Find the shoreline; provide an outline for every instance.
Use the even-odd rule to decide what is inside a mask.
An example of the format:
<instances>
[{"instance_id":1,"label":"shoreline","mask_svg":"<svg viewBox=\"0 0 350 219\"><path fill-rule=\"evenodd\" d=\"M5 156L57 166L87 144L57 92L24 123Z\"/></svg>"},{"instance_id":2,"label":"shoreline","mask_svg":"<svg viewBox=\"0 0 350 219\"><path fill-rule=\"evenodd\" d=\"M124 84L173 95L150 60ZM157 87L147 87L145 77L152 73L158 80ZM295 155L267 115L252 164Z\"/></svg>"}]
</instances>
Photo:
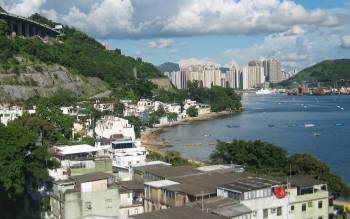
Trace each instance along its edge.
<instances>
[{"instance_id":1,"label":"shoreline","mask_svg":"<svg viewBox=\"0 0 350 219\"><path fill-rule=\"evenodd\" d=\"M240 113L240 111L222 111L220 112L212 112L200 115L196 117L190 117L176 121L166 125L162 125L158 127L150 128L146 128L141 134L141 142L144 147L146 147L147 150L158 153L164 156L168 153L162 149L173 146L166 142L162 139L160 137L161 134L167 131L171 128L176 126L190 124L197 121L206 121L222 117L234 115Z\"/></svg>"}]
</instances>

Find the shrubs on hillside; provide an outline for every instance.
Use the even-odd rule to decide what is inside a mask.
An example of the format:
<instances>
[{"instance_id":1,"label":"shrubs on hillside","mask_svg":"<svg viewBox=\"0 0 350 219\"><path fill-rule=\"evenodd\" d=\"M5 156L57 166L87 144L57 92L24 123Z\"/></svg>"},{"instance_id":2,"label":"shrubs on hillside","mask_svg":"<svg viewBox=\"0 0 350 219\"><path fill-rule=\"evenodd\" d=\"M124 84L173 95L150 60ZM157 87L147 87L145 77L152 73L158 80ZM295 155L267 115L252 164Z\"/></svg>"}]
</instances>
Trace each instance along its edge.
<instances>
[{"instance_id":1,"label":"shrubs on hillside","mask_svg":"<svg viewBox=\"0 0 350 219\"><path fill-rule=\"evenodd\" d=\"M287 175L291 174L296 175L305 174L318 176L322 180L327 181L330 191L335 195L350 196L350 189L342 179L331 172L328 166L311 155L305 154L296 154L289 156L286 150L283 149L278 146L271 143L260 141L251 141L235 140L230 143L218 141L216 148L210 156L211 162L217 164L231 164L233 163L243 165L250 171L264 174L283 175Z\"/></svg>"}]
</instances>

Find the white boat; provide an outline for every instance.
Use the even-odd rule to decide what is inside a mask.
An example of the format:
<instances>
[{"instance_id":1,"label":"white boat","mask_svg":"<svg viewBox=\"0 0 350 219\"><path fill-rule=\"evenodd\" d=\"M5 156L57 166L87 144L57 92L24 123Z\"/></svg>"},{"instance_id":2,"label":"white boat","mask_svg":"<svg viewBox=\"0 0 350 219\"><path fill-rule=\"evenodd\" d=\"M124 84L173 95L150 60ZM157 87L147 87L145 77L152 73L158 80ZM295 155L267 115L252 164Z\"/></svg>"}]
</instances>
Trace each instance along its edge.
<instances>
[{"instance_id":1,"label":"white boat","mask_svg":"<svg viewBox=\"0 0 350 219\"><path fill-rule=\"evenodd\" d=\"M274 91L267 89L261 89L257 91L256 90L256 94L261 95L266 95L274 93Z\"/></svg>"},{"instance_id":2,"label":"white boat","mask_svg":"<svg viewBox=\"0 0 350 219\"><path fill-rule=\"evenodd\" d=\"M308 124L304 124L304 127L307 128L314 127L316 125L314 124L310 124L312 123Z\"/></svg>"}]
</instances>

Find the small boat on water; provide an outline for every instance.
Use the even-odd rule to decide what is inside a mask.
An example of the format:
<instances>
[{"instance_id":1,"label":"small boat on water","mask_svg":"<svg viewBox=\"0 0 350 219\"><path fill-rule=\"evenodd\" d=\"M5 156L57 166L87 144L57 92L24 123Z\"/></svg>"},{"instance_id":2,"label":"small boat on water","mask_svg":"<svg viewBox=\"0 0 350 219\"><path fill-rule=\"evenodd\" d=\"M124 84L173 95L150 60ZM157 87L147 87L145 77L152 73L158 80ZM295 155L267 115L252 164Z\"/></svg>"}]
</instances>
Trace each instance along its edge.
<instances>
[{"instance_id":1,"label":"small boat on water","mask_svg":"<svg viewBox=\"0 0 350 219\"><path fill-rule=\"evenodd\" d=\"M214 146L218 143L214 142L209 142L208 145L213 146L214 144Z\"/></svg>"},{"instance_id":2,"label":"small boat on water","mask_svg":"<svg viewBox=\"0 0 350 219\"><path fill-rule=\"evenodd\" d=\"M276 126L272 124L268 124L268 127L274 127Z\"/></svg>"},{"instance_id":3,"label":"small boat on water","mask_svg":"<svg viewBox=\"0 0 350 219\"><path fill-rule=\"evenodd\" d=\"M241 126L237 125L226 125L227 128L239 128Z\"/></svg>"},{"instance_id":4,"label":"small boat on water","mask_svg":"<svg viewBox=\"0 0 350 219\"><path fill-rule=\"evenodd\" d=\"M255 92L257 93L255 94L260 95L266 95L274 93L274 91L267 89L261 89Z\"/></svg>"},{"instance_id":5,"label":"small boat on water","mask_svg":"<svg viewBox=\"0 0 350 219\"><path fill-rule=\"evenodd\" d=\"M334 125L339 126L344 126L344 124L342 123L337 123Z\"/></svg>"},{"instance_id":6,"label":"small boat on water","mask_svg":"<svg viewBox=\"0 0 350 219\"><path fill-rule=\"evenodd\" d=\"M309 123L305 124L304 125L305 128L310 128L315 126L315 124Z\"/></svg>"},{"instance_id":7,"label":"small boat on water","mask_svg":"<svg viewBox=\"0 0 350 219\"><path fill-rule=\"evenodd\" d=\"M184 146L191 147L194 145L192 144L187 144Z\"/></svg>"},{"instance_id":8,"label":"small boat on water","mask_svg":"<svg viewBox=\"0 0 350 219\"><path fill-rule=\"evenodd\" d=\"M319 137L321 134L320 133L316 133L315 131L314 135L315 137Z\"/></svg>"}]
</instances>

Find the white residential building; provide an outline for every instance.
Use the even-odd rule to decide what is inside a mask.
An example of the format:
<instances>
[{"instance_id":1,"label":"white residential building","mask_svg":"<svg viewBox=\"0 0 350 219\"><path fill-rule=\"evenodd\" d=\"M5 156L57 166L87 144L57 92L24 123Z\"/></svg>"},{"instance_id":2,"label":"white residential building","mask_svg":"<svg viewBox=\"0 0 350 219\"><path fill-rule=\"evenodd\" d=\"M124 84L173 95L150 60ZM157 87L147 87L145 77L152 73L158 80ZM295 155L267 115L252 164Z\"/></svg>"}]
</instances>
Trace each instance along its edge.
<instances>
[{"instance_id":1,"label":"white residential building","mask_svg":"<svg viewBox=\"0 0 350 219\"><path fill-rule=\"evenodd\" d=\"M130 138L124 138L122 139L118 139L112 142L111 145L108 150L110 156L112 160L112 165L115 167L124 168L128 168L132 167L136 165L141 165L145 163L146 159L147 152L146 148L142 146L140 141L139 140L135 141Z\"/></svg>"},{"instance_id":2,"label":"white residential building","mask_svg":"<svg viewBox=\"0 0 350 219\"><path fill-rule=\"evenodd\" d=\"M154 107L155 109L155 102L147 99L140 99L137 104L137 110L139 113L143 113L146 109L147 110L151 112L155 110Z\"/></svg>"},{"instance_id":3,"label":"white residential building","mask_svg":"<svg viewBox=\"0 0 350 219\"><path fill-rule=\"evenodd\" d=\"M84 144L80 145L72 145L54 146L52 155L58 160L60 164L60 168L49 170L49 176L55 180L62 180L66 179L70 176L79 175L100 171L108 173L112 173L112 163L111 159L103 154L102 148L98 148Z\"/></svg>"},{"instance_id":4,"label":"white residential building","mask_svg":"<svg viewBox=\"0 0 350 219\"><path fill-rule=\"evenodd\" d=\"M65 180L61 180L53 182L53 190L50 194L50 211L52 218L58 219L95 218L120 218L120 195L118 186L114 182L114 177L113 175L100 172L96 172L77 176L72 176Z\"/></svg>"},{"instance_id":5,"label":"white residential building","mask_svg":"<svg viewBox=\"0 0 350 219\"><path fill-rule=\"evenodd\" d=\"M106 116L101 119L97 121L95 129L96 138L104 138L109 139L113 138L128 137L135 141L135 135L134 126L130 124L129 124L128 120L122 118L111 116Z\"/></svg>"},{"instance_id":6,"label":"white residential building","mask_svg":"<svg viewBox=\"0 0 350 219\"><path fill-rule=\"evenodd\" d=\"M10 108L6 108L0 109L0 120L2 124L7 125L9 122L14 120L23 115L23 109L20 107L8 107Z\"/></svg>"},{"instance_id":7,"label":"white residential building","mask_svg":"<svg viewBox=\"0 0 350 219\"><path fill-rule=\"evenodd\" d=\"M112 112L114 111L114 103L104 103L96 102L94 105L94 109L96 109L98 111L103 112L107 111Z\"/></svg>"},{"instance_id":8,"label":"white residential building","mask_svg":"<svg viewBox=\"0 0 350 219\"><path fill-rule=\"evenodd\" d=\"M242 69L242 88L243 90L252 89L256 88L256 87L261 85L265 82L264 69L263 67L256 65L258 66L244 66Z\"/></svg>"},{"instance_id":9,"label":"white residential building","mask_svg":"<svg viewBox=\"0 0 350 219\"><path fill-rule=\"evenodd\" d=\"M252 219L305 219L309 218L324 219L328 218L329 214L332 213L332 208L329 208L329 194L327 190L327 185L314 179L310 176L293 176L289 183L285 184L274 180L265 178L251 177L217 187L217 196L220 197L231 198L240 202L252 210Z\"/></svg>"},{"instance_id":10,"label":"white residential building","mask_svg":"<svg viewBox=\"0 0 350 219\"><path fill-rule=\"evenodd\" d=\"M198 110L198 115L206 114L211 112L211 109L209 105L205 104L198 103L195 101L188 99L187 98L184 102L184 107L183 105L184 112L183 110L182 116L185 117L187 116L186 111L189 108L193 106L197 108Z\"/></svg>"},{"instance_id":11,"label":"white residential building","mask_svg":"<svg viewBox=\"0 0 350 219\"><path fill-rule=\"evenodd\" d=\"M33 109L29 110L24 110L23 107L15 105L5 104L1 104L0 107L0 123L7 125L9 122L14 120L20 117L25 113L31 114L35 114L36 112L36 108L34 105Z\"/></svg>"},{"instance_id":12,"label":"white residential building","mask_svg":"<svg viewBox=\"0 0 350 219\"><path fill-rule=\"evenodd\" d=\"M179 115L181 114L181 105L177 104L164 104L164 108L167 113L175 113Z\"/></svg>"}]
</instances>

